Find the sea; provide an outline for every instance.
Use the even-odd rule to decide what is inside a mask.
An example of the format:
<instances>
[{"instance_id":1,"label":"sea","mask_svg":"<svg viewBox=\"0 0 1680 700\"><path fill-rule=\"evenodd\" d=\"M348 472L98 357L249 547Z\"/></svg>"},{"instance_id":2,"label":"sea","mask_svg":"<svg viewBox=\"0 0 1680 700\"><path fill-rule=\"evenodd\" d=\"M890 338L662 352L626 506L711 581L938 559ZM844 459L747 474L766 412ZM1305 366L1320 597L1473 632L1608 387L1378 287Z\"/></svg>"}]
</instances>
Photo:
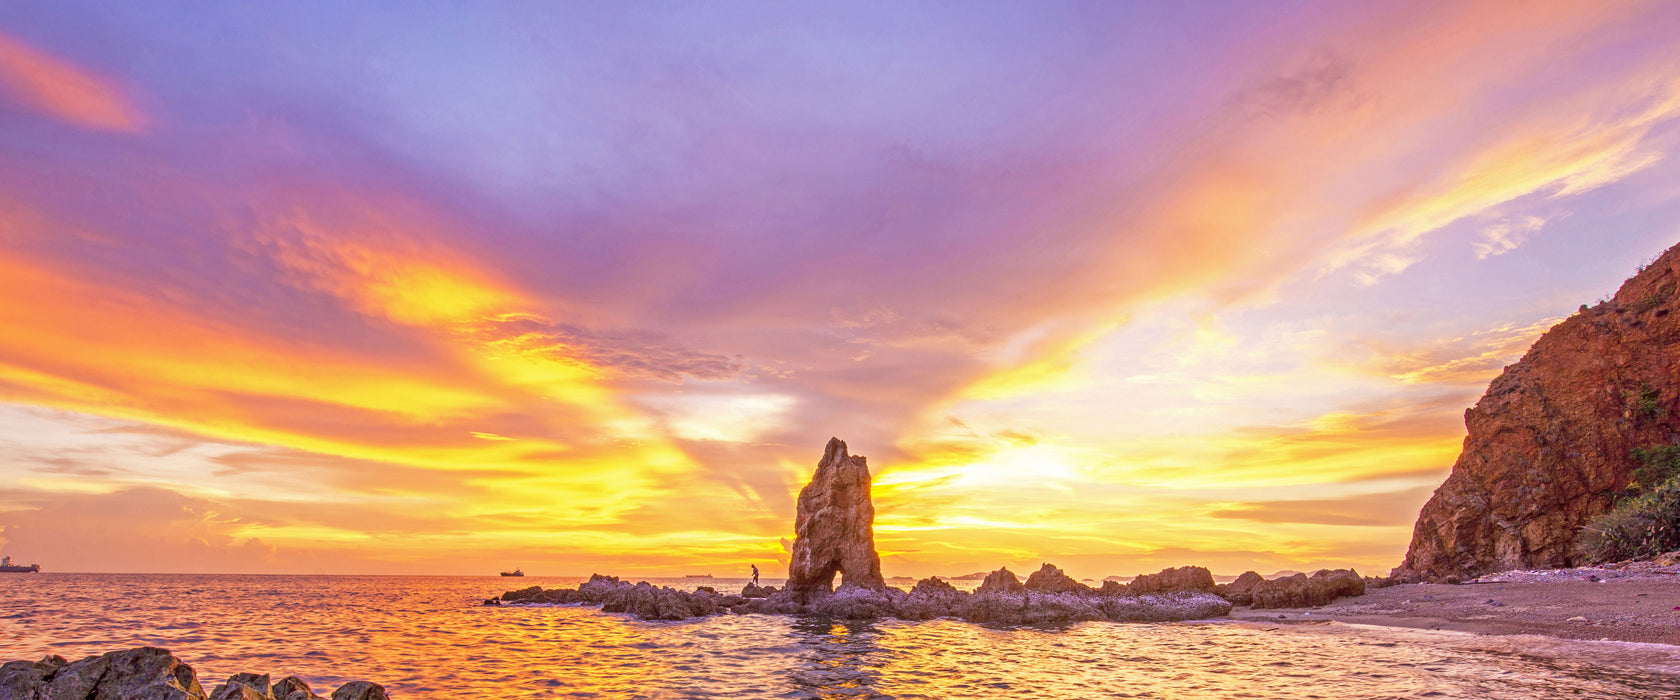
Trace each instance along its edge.
<instances>
[{"instance_id":1,"label":"sea","mask_svg":"<svg viewBox=\"0 0 1680 700\"><path fill-rule=\"evenodd\" d=\"M1675 698L1680 691L1680 647L1425 631L1333 623L1274 625L1224 621L1153 624L1090 622L1060 627L999 627L944 620L849 622L783 616L729 615L679 622L654 622L573 606L481 606L483 600L515 587L575 587L579 578L60 574L0 575L0 660L33 660L52 654L75 658L143 645L163 646L194 667L206 688L239 671L301 676L322 696L349 679L381 682L395 700L581 698L1472 698L1479 700L1554 698ZM699 584L737 591L746 579L649 579L651 583L693 590Z\"/></svg>"}]
</instances>

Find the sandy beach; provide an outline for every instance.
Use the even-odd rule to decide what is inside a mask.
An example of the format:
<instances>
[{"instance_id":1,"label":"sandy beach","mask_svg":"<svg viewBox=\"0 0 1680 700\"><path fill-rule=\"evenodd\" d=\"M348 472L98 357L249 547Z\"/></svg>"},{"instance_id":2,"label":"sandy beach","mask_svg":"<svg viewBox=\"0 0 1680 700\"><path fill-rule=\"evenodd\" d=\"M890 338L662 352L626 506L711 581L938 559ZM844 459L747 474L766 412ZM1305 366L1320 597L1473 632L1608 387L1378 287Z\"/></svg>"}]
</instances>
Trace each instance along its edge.
<instances>
[{"instance_id":1,"label":"sandy beach","mask_svg":"<svg viewBox=\"0 0 1680 700\"><path fill-rule=\"evenodd\" d=\"M1680 570L1673 566L1660 567L1645 565L1628 570L1590 568L1553 571L1507 572L1463 584L1406 584L1371 590L1364 596L1341 599L1320 608L1258 610L1240 607L1231 613L1233 619L1273 623L1309 623L1326 621L1491 634L1530 634L1580 640L1601 640L1680 645Z\"/></svg>"}]
</instances>

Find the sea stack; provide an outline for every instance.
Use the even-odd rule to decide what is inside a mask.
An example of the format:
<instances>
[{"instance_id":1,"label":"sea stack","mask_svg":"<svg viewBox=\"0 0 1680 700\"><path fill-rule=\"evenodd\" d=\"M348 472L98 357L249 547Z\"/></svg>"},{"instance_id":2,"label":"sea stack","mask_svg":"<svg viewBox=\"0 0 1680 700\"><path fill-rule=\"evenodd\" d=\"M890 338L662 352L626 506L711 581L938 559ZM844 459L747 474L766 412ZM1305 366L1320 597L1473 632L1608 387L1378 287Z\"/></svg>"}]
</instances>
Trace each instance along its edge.
<instances>
[{"instance_id":1,"label":"sea stack","mask_svg":"<svg viewBox=\"0 0 1680 700\"><path fill-rule=\"evenodd\" d=\"M1639 271L1611 299L1582 310L1544 333L1520 361L1506 368L1464 418L1469 432L1462 451L1449 476L1421 511L1405 561L1392 575L1399 580L1454 581L1503 570L1565 567L1587 563L1573 546L1583 524L1609 510L1639 464L1633 451L1675 443L1680 432L1680 307L1680 249L1678 245Z\"/></svg>"},{"instance_id":2,"label":"sea stack","mask_svg":"<svg viewBox=\"0 0 1680 700\"><path fill-rule=\"evenodd\" d=\"M886 588L873 538L874 509L871 498L871 477L864 456L849 456L845 442L832 437L811 480L801 491L798 500L795 527L796 537L792 549L787 590L801 602L832 590L835 573L842 575L842 587L856 587L879 591Z\"/></svg>"}]
</instances>

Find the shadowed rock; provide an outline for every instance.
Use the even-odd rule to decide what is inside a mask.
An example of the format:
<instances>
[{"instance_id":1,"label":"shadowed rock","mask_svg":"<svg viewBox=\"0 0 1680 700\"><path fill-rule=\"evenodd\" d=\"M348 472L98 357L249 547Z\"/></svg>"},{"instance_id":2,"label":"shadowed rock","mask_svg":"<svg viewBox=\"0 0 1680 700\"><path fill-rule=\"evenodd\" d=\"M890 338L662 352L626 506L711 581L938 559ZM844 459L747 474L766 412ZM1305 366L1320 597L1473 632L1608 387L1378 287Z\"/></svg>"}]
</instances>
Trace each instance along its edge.
<instances>
[{"instance_id":1,"label":"shadowed rock","mask_svg":"<svg viewBox=\"0 0 1680 700\"><path fill-rule=\"evenodd\" d=\"M1246 571L1230 584L1224 584L1218 587L1217 593L1231 602L1235 605L1247 606L1252 604L1254 589L1265 582L1264 577L1256 572L1252 571Z\"/></svg>"},{"instance_id":2,"label":"shadowed rock","mask_svg":"<svg viewBox=\"0 0 1680 700\"><path fill-rule=\"evenodd\" d=\"M315 700L318 696L313 693L307 683L295 676L291 676L282 679L274 684L271 690L274 700Z\"/></svg>"},{"instance_id":3,"label":"shadowed rock","mask_svg":"<svg viewBox=\"0 0 1680 700\"><path fill-rule=\"evenodd\" d=\"M269 676L250 673L236 673L207 696L192 668L162 648L146 647L117 651L68 663L63 657L51 656L37 662L17 661L0 665L0 700L320 700L300 678L288 677L270 686ZM351 681L334 692L332 700L389 700L382 686L366 681Z\"/></svg>"},{"instance_id":4,"label":"shadowed rock","mask_svg":"<svg viewBox=\"0 0 1680 700\"><path fill-rule=\"evenodd\" d=\"M1155 574L1146 574L1137 576L1127 589L1129 594L1135 595L1188 592L1214 593L1217 589L1211 573L1207 568L1194 566L1167 569Z\"/></svg>"},{"instance_id":5,"label":"shadowed rock","mask_svg":"<svg viewBox=\"0 0 1680 700\"><path fill-rule=\"evenodd\" d=\"M1252 588L1252 608L1286 608L1322 606L1341 597L1364 595L1366 581L1351 569L1338 570L1319 570L1311 576L1300 574L1261 582Z\"/></svg>"},{"instance_id":6,"label":"shadowed rock","mask_svg":"<svg viewBox=\"0 0 1680 700\"><path fill-rule=\"evenodd\" d=\"M976 590L976 594L1007 593L1017 593L1025 591L1025 587L1014 573L1004 567L987 575L980 586Z\"/></svg>"},{"instance_id":7,"label":"shadowed rock","mask_svg":"<svg viewBox=\"0 0 1680 700\"><path fill-rule=\"evenodd\" d=\"M740 595L744 598L766 598L778 590L772 586L761 586L755 583L748 582L744 587Z\"/></svg>"},{"instance_id":8,"label":"shadowed rock","mask_svg":"<svg viewBox=\"0 0 1680 700\"><path fill-rule=\"evenodd\" d=\"M266 674L241 673L230 677L225 684L217 686L209 695L209 700L271 700L270 689L270 677Z\"/></svg>"},{"instance_id":9,"label":"shadowed rock","mask_svg":"<svg viewBox=\"0 0 1680 700\"><path fill-rule=\"evenodd\" d=\"M953 615L959 603L966 595L947 582L937 577L932 577L917 582L907 596L895 602L894 617L910 620L926 620Z\"/></svg>"},{"instance_id":10,"label":"shadowed rock","mask_svg":"<svg viewBox=\"0 0 1680 700\"><path fill-rule=\"evenodd\" d=\"M887 589L874 546L872 530L874 511L871 499L871 480L865 457L848 455L845 443L832 437L811 480L801 491L798 499L795 526L796 537L793 545L786 590L802 603L832 590L834 575L841 574L843 587L857 587L879 591Z\"/></svg>"},{"instance_id":11,"label":"shadowed rock","mask_svg":"<svg viewBox=\"0 0 1680 700\"><path fill-rule=\"evenodd\" d=\"M1069 593L1088 594L1094 592L1091 588L1067 575L1060 569L1049 563L1044 563L1040 570L1030 575L1024 584L1025 590L1029 591L1049 593Z\"/></svg>"}]
</instances>

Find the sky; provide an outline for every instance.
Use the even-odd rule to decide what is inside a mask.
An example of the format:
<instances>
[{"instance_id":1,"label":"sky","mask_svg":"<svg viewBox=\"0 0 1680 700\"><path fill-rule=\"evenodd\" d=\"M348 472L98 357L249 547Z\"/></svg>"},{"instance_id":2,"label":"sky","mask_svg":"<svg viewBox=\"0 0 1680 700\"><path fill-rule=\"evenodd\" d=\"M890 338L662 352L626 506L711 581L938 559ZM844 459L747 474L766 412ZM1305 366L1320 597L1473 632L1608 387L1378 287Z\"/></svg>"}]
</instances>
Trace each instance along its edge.
<instances>
[{"instance_id":1,"label":"sky","mask_svg":"<svg viewBox=\"0 0 1680 700\"><path fill-rule=\"evenodd\" d=\"M0 551L52 571L451 574L741 575L786 564L796 497L832 435L867 457L875 479L876 540L887 576L953 575L1054 562L1078 577L1124 576L1195 563L1222 574L1349 566L1379 576L1402 560L1416 513L1458 456L1465 409L1550 326L1609 294L1642 263L1680 241L1680 7L1662 2L805 3L113 3L8 3L0 14Z\"/></svg>"}]
</instances>

